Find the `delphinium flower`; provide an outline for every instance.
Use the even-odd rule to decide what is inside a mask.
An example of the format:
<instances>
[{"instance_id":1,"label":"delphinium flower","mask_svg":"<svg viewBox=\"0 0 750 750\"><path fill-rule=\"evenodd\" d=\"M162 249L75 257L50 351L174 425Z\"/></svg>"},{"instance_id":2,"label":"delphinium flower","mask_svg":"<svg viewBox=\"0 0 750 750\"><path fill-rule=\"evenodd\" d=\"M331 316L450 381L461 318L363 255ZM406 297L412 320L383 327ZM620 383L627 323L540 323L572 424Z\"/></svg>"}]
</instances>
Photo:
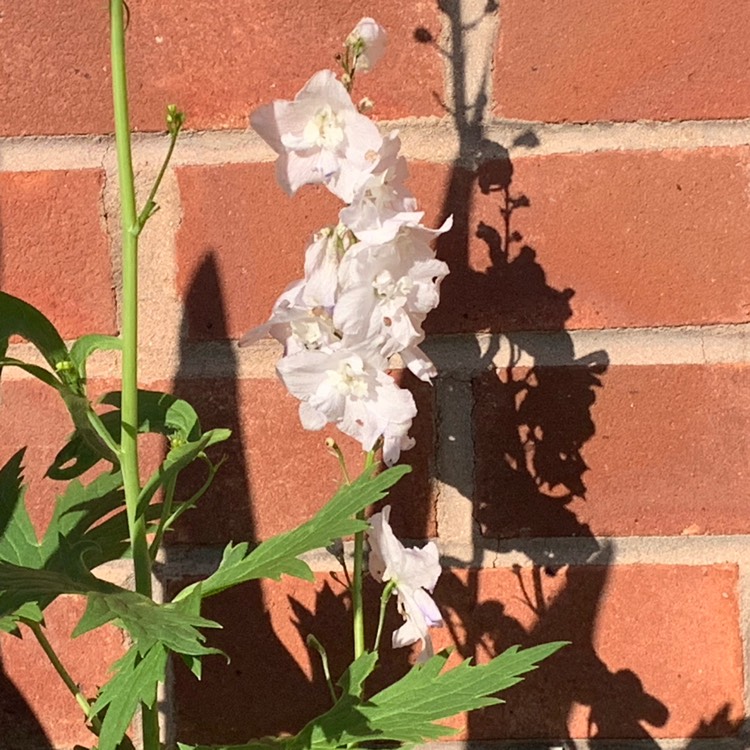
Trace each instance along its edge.
<instances>
[{"instance_id":1,"label":"delphinium flower","mask_svg":"<svg viewBox=\"0 0 750 750\"><path fill-rule=\"evenodd\" d=\"M397 648L421 642L423 647L417 661L425 661L434 654L429 628L442 625L443 621L439 610L431 595L441 573L438 550L434 542L429 542L422 548L405 548L395 536L389 523L390 506L385 506L382 511L370 517L370 528L367 533L370 548L369 561L369 571L376 581L384 583L392 582L395 586L398 608L406 622L392 634L392 647Z\"/></svg>"},{"instance_id":2,"label":"delphinium flower","mask_svg":"<svg viewBox=\"0 0 750 750\"><path fill-rule=\"evenodd\" d=\"M292 101L277 101L254 112L250 123L277 153L277 176L282 187L290 194L306 184L321 184L348 204L340 211L338 223L316 231L305 250L304 278L292 283L277 300L268 323L248 333L240 342L244 345L270 333L285 346L276 370L290 392L300 400L300 419L305 429L320 429L330 422L359 441L367 452L382 444L384 462L391 466L415 442L407 435L417 410L411 393L399 387L387 371L390 357L399 354L407 367L426 382L436 375L434 365L418 347L425 337L422 326L428 312L438 304L440 282L449 271L445 263L436 259L429 242L450 227L450 219L436 231L424 227L416 200L406 186L407 170L396 132L382 136L376 125L353 104L349 91L356 73L370 71L385 49L385 32L373 19L362 19L347 39L341 81L328 69L315 74Z\"/></svg>"}]
</instances>

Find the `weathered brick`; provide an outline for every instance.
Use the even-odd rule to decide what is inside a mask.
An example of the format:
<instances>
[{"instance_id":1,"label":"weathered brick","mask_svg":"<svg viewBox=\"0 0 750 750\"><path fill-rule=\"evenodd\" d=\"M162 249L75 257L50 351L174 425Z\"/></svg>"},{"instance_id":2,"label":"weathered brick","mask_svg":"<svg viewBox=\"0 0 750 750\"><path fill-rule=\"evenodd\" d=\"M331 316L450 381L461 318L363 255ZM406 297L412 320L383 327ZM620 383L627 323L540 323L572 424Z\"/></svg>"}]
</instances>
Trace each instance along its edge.
<instances>
[{"instance_id":1,"label":"weathered brick","mask_svg":"<svg viewBox=\"0 0 750 750\"><path fill-rule=\"evenodd\" d=\"M78 742L88 747L96 739L86 728L82 711L28 630L24 629L22 641L0 632L0 749L17 750L21 748L71 747ZM71 640L70 635L84 609L84 599L63 596L46 610L47 635L61 660L88 698L93 699L98 689L108 678L108 669L125 651L124 639L116 627L106 626Z\"/></svg>"},{"instance_id":2,"label":"weathered brick","mask_svg":"<svg viewBox=\"0 0 750 750\"><path fill-rule=\"evenodd\" d=\"M750 230L750 212L745 194L748 148L572 154L517 158L511 163L498 161L487 164L476 174L443 166L416 164L412 166L412 188L428 208L428 218L453 213L454 229L438 240L438 255L450 264L451 272L443 284L441 305L426 322L430 331L527 330L649 326L745 322L750 314L746 301L750 270L745 242ZM501 215L506 190L515 202L507 227Z\"/></svg>"},{"instance_id":3,"label":"weathered brick","mask_svg":"<svg viewBox=\"0 0 750 750\"><path fill-rule=\"evenodd\" d=\"M494 72L494 92L497 114L513 119L550 121L716 119L750 117L750 97L744 73L750 65L750 50L746 42L750 32L750 16L744 4L729 0L616 0L605 3L594 0L513 0L501 3L500 34Z\"/></svg>"},{"instance_id":4,"label":"weathered brick","mask_svg":"<svg viewBox=\"0 0 750 750\"><path fill-rule=\"evenodd\" d=\"M728 724L742 718L742 654L738 612L736 567L726 565L706 567L641 565L605 567L609 550L599 549L596 566L546 570L446 571L434 593L450 627L433 630L436 646L457 645L452 664L469 655L481 662L510 646L565 640L572 642L519 685L505 692L506 705L488 708L452 722L470 739L537 738L663 738L691 736L704 719L718 715L726 705ZM315 585L292 579L248 585L207 601L206 615L224 623L224 629L211 634L212 642L232 656L231 665L220 659L205 660L203 681L199 684L179 663L176 667L177 736L185 742L245 742L251 737L300 729L304 723L330 706L317 655L307 650L303 640L312 632L327 646L334 680L351 659L350 621L344 585L332 577L318 576ZM370 690L383 686L408 669L409 650L392 651L387 646ZM366 586L369 625L374 625L379 586ZM384 640L400 622L392 603L384 631ZM702 728L704 736L720 736L722 730Z\"/></svg>"},{"instance_id":5,"label":"weathered brick","mask_svg":"<svg viewBox=\"0 0 750 750\"><path fill-rule=\"evenodd\" d=\"M363 456L360 445L330 426L321 432L305 432L299 421L297 400L289 394L280 382L273 380L177 380L174 391L193 404L201 416L203 428L228 427L233 431L232 438L215 452L227 454L228 461L222 466L210 491L197 508L186 515L174 542L218 543L233 539L261 539L289 530L307 519L332 497L342 481L338 462L327 451L324 444L326 437L332 436L345 452L350 474L355 477L361 469ZM412 431L418 446L402 455L402 461L413 466L415 471L392 490L387 501L393 505L393 526L404 536L419 538L435 535L434 501L431 494L429 465L432 457L432 412L428 388L408 377L405 385L415 390L420 411ZM203 479L199 468L199 475L187 479L186 486L194 486Z\"/></svg>"},{"instance_id":6,"label":"weathered brick","mask_svg":"<svg viewBox=\"0 0 750 750\"><path fill-rule=\"evenodd\" d=\"M51 320L66 339L86 333L116 333L116 328L112 270L101 206L102 172L98 170L45 172L0 174L0 285L5 292L18 296L37 307Z\"/></svg>"},{"instance_id":7,"label":"weathered brick","mask_svg":"<svg viewBox=\"0 0 750 750\"><path fill-rule=\"evenodd\" d=\"M487 535L507 537L526 536L561 537L704 534L745 534L750 532L746 509L747 468L750 449L746 427L750 418L749 388L750 369L744 366L615 366L604 372L584 367L546 367L485 376L475 381L474 423L477 453L475 514Z\"/></svg>"},{"instance_id":8,"label":"weathered brick","mask_svg":"<svg viewBox=\"0 0 750 750\"><path fill-rule=\"evenodd\" d=\"M371 3L360 0L350 3L344 13L334 0L314 0L302 8L267 0L239 4L230 0L197 0L182 5L178 15L170 7L138 0L131 0L127 39L132 121L137 130L163 130L165 105L176 102L187 112L190 129L246 128L249 111L276 98L291 98L317 69L336 66L333 56L341 50L342 41L360 18L373 11ZM108 6L98 0L83 0L74 7L56 0L39 0L33 4L16 3L6 9L0 29L0 46L4 51L4 105L0 121L0 135L94 133L112 132L113 122L109 75ZM440 34L438 10L432 2L420 0L404 4L394 0L380 0L377 9L378 19L390 32L391 44L387 57L369 77L363 76L355 90L355 97L369 95L376 103L377 116L388 118L442 113L432 93L443 89L441 52L433 45L417 43L413 32L424 25L436 37Z\"/></svg>"}]
</instances>

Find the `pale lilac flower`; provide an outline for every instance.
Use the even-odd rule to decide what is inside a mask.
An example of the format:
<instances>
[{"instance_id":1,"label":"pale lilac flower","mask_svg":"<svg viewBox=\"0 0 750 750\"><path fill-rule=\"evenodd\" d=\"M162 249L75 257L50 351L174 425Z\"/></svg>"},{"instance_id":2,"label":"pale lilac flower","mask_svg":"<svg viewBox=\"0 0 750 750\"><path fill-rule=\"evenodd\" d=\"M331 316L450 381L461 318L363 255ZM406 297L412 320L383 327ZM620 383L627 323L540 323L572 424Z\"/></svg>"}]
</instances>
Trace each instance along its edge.
<instances>
[{"instance_id":1,"label":"pale lilac flower","mask_svg":"<svg viewBox=\"0 0 750 750\"><path fill-rule=\"evenodd\" d=\"M282 359L277 365L277 372L290 392L301 401L299 412L303 427L310 430L320 429L331 422L343 432L358 440L366 452L372 450L379 438L383 438L383 457L386 464L391 465L397 461L401 452L414 444L406 435L417 412L413 397L410 392L400 388L391 377L384 372L386 361L375 352L362 345L347 346L346 340L337 345L320 349L304 349Z\"/></svg>"},{"instance_id":2,"label":"pale lilac flower","mask_svg":"<svg viewBox=\"0 0 750 750\"><path fill-rule=\"evenodd\" d=\"M353 50L357 56L355 69L360 72L369 72L374 67L384 54L387 44L387 33L373 18L365 17L360 20L347 38L345 44Z\"/></svg>"},{"instance_id":3,"label":"pale lilac flower","mask_svg":"<svg viewBox=\"0 0 750 750\"><path fill-rule=\"evenodd\" d=\"M304 184L323 183L344 201L350 202L361 184L376 165L382 139L376 126L370 119L358 112L344 86L331 70L322 70L314 75L292 101L278 100L255 111L251 117L251 125L279 156L276 163L278 181L290 196Z\"/></svg>"},{"instance_id":4,"label":"pale lilac flower","mask_svg":"<svg viewBox=\"0 0 750 750\"><path fill-rule=\"evenodd\" d=\"M419 641L424 645L417 661L425 661L433 655L434 651L428 628L442 625L443 621L439 609L430 595L434 589L441 572L438 549L434 543L430 542L422 548L405 548L394 534L389 523L390 506L385 506L381 512L375 514L369 519L370 529L367 533L370 547L369 570L374 579L379 582L394 581L397 594L398 609L406 622L392 634L392 646L396 648L410 645Z\"/></svg>"}]
</instances>

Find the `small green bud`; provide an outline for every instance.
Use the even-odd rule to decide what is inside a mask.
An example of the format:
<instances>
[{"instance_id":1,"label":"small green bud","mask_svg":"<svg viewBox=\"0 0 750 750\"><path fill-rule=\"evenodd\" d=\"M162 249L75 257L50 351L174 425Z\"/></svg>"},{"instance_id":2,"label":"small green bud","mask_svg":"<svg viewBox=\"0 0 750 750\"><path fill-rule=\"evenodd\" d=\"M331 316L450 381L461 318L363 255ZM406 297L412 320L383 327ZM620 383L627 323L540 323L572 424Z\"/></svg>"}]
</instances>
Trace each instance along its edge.
<instances>
[{"instance_id":1,"label":"small green bud","mask_svg":"<svg viewBox=\"0 0 750 750\"><path fill-rule=\"evenodd\" d=\"M174 450L182 447L187 444L187 440L183 436L178 433L169 436L170 448Z\"/></svg>"},{"instance_id":2,"label":"small green bud","mask_svg":"<svg viewBox=\"0 0 750 750\"><path fill-rule=\"evenodd\" d=\"M75 371L75 365L69 360L64 360L55 364L55 371L59 373L64 372L68 372Z\"/></svg>"},{"instance_id":3,"label":"small green bud","mask_svg":"<svg viewBox=\"0 0 750 750\"><path fill-rule=\"evenodd\" d=\"M172 104L167 106L167 111L166 120L168 132L173 135L176 135L180 131L184 124L185 118L185 113L178 109L177 106Z\"/></svg>"}]
</instances>

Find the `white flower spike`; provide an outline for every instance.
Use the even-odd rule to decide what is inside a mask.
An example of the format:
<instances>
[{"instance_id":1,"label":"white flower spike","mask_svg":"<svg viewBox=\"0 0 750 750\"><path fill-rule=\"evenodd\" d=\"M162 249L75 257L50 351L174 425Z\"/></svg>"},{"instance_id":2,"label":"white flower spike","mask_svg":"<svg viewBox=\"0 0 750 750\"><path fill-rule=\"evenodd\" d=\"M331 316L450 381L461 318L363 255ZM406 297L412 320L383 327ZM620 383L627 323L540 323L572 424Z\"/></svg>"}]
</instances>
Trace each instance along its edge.
<instances>
[{"instance_id":1,"label":"white flower spike","mask_svg":"<svg viewBox=\"0 0 750 750\"><path fill-rule=\"evenodd\" d=\"M392 644L394 648L404 647L420 641L424 647L418 657L418 662L424 662L434 654L429 628L443 625L443 621L439 609L430 595L436 584L441 572L438 549L432 541L422 548L405 548L394 534L389 523L390 506L385 506L382 512L376 513L369 520L371 529L367 532L370 547L369 570L374 579L379 582L395 582L399 610L406 622L392 634Z\"/></svg>"}]
</instances>

